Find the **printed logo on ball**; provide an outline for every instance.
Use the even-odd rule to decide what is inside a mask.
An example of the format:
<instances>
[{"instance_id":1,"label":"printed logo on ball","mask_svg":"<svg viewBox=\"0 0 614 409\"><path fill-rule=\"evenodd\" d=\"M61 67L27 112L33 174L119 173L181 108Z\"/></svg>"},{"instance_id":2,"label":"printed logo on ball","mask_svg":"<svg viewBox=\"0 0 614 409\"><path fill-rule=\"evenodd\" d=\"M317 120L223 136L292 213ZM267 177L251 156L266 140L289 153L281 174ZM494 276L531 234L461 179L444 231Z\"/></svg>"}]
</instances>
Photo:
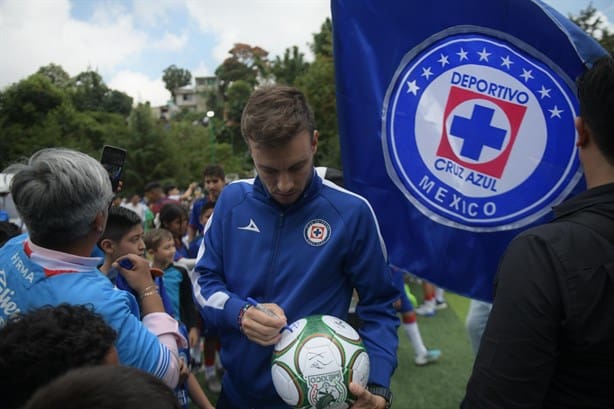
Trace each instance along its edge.
<instances>
[{"instance_id":1,"label":"printed logo on ball","mask_svg":"<svg viewBox=\"0 0 614 409\"><path fill-rule=\"evenodd\" d=\"M521 227L544 215L551 206L571 191L580 178L574 123L576 112L574 95L558 74L528 52L507 42L487 35L477 34L463 34L450 36L409 52L400 65L386 95L382 141L386 157L388 174L409 201L431 220L452 227L476 231L494 231Z\"/></svg>"}]
</instances>

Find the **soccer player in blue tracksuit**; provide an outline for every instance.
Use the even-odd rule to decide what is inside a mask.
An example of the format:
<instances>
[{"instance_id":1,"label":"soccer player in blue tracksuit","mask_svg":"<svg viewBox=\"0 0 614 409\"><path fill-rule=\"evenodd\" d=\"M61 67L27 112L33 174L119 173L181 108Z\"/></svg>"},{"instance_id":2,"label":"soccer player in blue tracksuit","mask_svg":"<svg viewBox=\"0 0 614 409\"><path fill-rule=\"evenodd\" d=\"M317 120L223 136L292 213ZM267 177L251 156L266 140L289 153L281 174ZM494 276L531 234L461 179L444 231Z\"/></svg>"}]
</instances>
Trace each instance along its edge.
<instances>
[{"instance_id":1,"label":"soccer player in blue tracksuit","mask_svg":"<svg viewBox=\"0 0 614 409\"><path fill-rule=\"evenodd\" d=\"M222 362L226 370L217 408L287 408L273 387L270 370L272 347L279 339L279 331L287 323L312 314L327 314L346 319L353 289L357 290L360 299L356 311L364 324L360 330L370 358L369 388L353 385L351 391L358 397L355 408L388 408L391 397L389 389L390 379L397 364L397 328L399 324L393 304L398 297L386 259L386 250L372 209L365 199L320 178L314 170L314 158L318 143L313 114L302 93L294 88L275 86L258 89L250 98L243 112L241 127L258 173L254 180L234 182L225 188L217 201L215 211L207 226L199 260L192 275L196 298L206 323L220 330ZM279 316L271 317L251 306L247 297L252 297Z\"/></svg>"}]
</instances>

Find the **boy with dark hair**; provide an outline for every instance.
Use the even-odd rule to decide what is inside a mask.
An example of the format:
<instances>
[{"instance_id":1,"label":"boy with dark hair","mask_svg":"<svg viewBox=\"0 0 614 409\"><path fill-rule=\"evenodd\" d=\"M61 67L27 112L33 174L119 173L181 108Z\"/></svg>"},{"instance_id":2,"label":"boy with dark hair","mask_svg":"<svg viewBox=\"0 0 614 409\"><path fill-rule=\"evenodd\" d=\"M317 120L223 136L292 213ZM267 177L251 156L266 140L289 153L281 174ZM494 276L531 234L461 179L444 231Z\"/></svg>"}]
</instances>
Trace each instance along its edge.
<instances>
[{"instance_id":1,"label":"boy with dark hair","mask_svg":"<svg viewBox=\"0 0 614 409\"><path fill-rule=\"evenodd\" d=\"M98 245L105 254L105 259L103 265L99 268L107 275L112 268L112 264L120 257L130 253L135 254L140 256L144 256L145 246L143 239L144 230L142 220L136 213L129 209L122 207L113 207L109 209L109 214L104 231L99 240Z\"/></svg>"},{"instance_id":2,"label":"boy with dark hair","mask_svg":"<svg viewBox=\"0 0 614 409\"><path fill-rule=\"evenodd\" d=\"M100 315L94 312L88 306L61 304L54 307L48 306L35 309L11 317L6 325L0 329L0 396L4 406L11 408L19 407L40 387L73 368L104 364L118 364L119 360L115 346L117 334L104 320Z\"/></svg>"},{"instance_id":3,"label":"boy with dark hair","mask_svg":"<svg viewBox=\"0 0 614 409\"><path fill-rule=\"evenodd\" d=\"M204 168L203 172L205 196L196 200L193 204L188 225L188 242L191 242L194 238L196 236L203 233L203 225L199 220L202 206L209 201L216 201L225 185L225 174L223 168L219 165L209 165Z\"/></svg>"}]
</instances>

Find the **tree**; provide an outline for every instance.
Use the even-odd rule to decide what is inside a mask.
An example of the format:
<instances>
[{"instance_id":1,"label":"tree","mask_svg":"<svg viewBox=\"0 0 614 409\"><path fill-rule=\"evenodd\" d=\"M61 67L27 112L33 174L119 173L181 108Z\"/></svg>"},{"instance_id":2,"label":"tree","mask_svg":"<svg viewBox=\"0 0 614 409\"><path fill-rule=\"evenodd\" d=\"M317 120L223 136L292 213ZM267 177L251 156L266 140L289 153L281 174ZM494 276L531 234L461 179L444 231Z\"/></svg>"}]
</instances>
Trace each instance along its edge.
<instances>
[{"instance_id":1,"label":"tree","mask_svg":"<svg viewBox=\"0 0 614 409\"><path fill-rule=\"evenodd\" d=\"M296 45L291 48L286 48L283 59L277 56L271 65L271 71L275 78L275 81L280 84L290 85L294 85L297 78L306 73L310 63L304 62L304 54L300 51Z\"/></svg>"},{"instance_id":2,"label":"tree","mask_svg":"<svg viewBox=\"0 0 614 409\"><path fill-rule=\"evenodd\" d=\"M229 52L230 56L216 69L215 73L219 80L220 94L225 102L227 99L227 91L234 81L241 80L251 84L252 88L268 77L270 71L267 51L257 46L253 47L247 44L237 42Z\"/></svg>"},{"instance_id":3,"label":"tree","mask_svg":"<svg viewBox=\"0 0 614 409\"><path fill-rule=\"evenodd\" d=\"M10 86L2 95L2 99L0 102L0 116L5 124L18 123L24 125L31 125L41 123L49 112L67 102L68 98L66 92L54 85L48 77L42 74L33 74L28 78Z\"/></svg>"},{"instance_id":4,"label":"tree","mask_svg":"<svg viewBox=\"0 0 614 409\"><path fill-rule=\"evenodd\" d=\"M191 83L192 75L188 70L180 68L173 64L165 69L163 72L163 80L165 84L165 88L170 92L174 101L175 98L175 91L177 88L185 86Z\"/></svg>"},{"instance_id":5,"label":"tree","mask_svg":"<svg viewBox=\"0 0 614 409\"><path fill-rule=\"evenodd\" d=\"M317 127L320 134L318 153L316 160L318 165L334 167L341 170L341 159L338 128L337 122L334 67L332 52L332 22L327 18L321 26L320 32L313 34L314 42L310 47L316 55L315 61L309 65L307 72L296 79L296 86L303 91L313 108Z\"/></svg>"},{"instance_id":6,"label":"tree","mask_svg":"<svg viewBox=\"0 0 614 409\"><path fill-rule=\"evenodd\" d=\"M311 45L311 49L314 54L317 55L333 58L332 28L332 22L330 18L327 18L321 26L319 33L314 33L313 36L314 41Z\"/></svg>"},{"instance_id":7,"label":"tree","mask_svg":"<svg viewBox=\"0 0 614 409\"><path fill-rule=\"evenodd\" d=\"M614 32L611 32L605 24L601 16L596 8L589 4L586 9L580 10L580 15L576 17L569 14L569 18L577 25L589 35L599 42L606 50L610 55L614 55Z\"/></svg>"},{"instance_id":8,"label":"tree","mask_svg":"<svg viewBox=\"0 0 614 409\"><path fill-rule=\"evenodd\" d=\"M73 80L73 92L72 97L75 108L80 111L104 111L103 104L105 96L109 91L100 74L92 70L88 70L77 75Z\"/></svg>"},{"instance_id":9,"label":"tree","mask_svg":"<svg viewBox=\"0 0 614 409\"><path fill-rule=\"evenodd\" d=\"M50 79L53 84L61 88L66 88L70 86L71 80L69 75L61 66L51 63L46 66L40 67L37 73L45 76Z\"/></svg>"},{"instance_id":10,"label":"tree","mask_svg":"<svg viewBox=\"0 0 614 409\"><path fill-rule=\"evenodd\" d=\"M105 112L113 113L117 113L122 115L126 117L130 115L132 108L133 98L128 95L127 94L117 90L109 90L105 95L103 100L102 107Z\"/></svg>"}]
</instances>

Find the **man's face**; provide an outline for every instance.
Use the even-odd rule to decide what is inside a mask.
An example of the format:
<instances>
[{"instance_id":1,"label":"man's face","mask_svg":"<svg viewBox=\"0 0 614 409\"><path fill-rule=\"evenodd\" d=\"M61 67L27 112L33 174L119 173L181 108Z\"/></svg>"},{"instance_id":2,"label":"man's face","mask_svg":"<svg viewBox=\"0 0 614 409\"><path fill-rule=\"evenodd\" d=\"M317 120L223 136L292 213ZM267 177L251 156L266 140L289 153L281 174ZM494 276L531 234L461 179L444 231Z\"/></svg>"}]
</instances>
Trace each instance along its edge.
<instances>
[{"instance_id":1,"label":"man's face","mask_svg":"<svg viewBox=\"0 0 614 409\"><path fill-rule=\"evenodd\" d=\"M204 185L205 189L208 193L210 200L216 201L225 185L225 181L217 176L204 176Z\"/></svg>"},{"instance_id":2,"label":"man's face","mask_svg":"<svg viewBox=\"0 0 614 409\"><path fill-rule=\"evenodd\" d=\"M297 201L309 182L313 171L313 158L317 150L318 134L314 132L313 141L308 131L303 131L290 140L286 145L274 148L266 147L257 147L254 142L248 139L248 145L259 177L272 197L279 203L283 205L288 205Z\"/></svg>"}]
</instances>

